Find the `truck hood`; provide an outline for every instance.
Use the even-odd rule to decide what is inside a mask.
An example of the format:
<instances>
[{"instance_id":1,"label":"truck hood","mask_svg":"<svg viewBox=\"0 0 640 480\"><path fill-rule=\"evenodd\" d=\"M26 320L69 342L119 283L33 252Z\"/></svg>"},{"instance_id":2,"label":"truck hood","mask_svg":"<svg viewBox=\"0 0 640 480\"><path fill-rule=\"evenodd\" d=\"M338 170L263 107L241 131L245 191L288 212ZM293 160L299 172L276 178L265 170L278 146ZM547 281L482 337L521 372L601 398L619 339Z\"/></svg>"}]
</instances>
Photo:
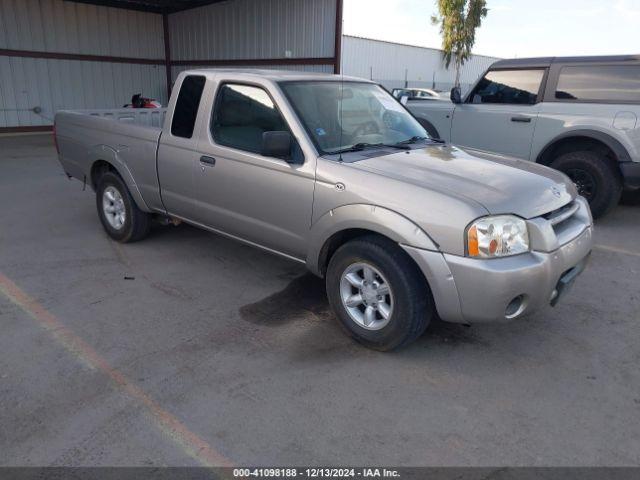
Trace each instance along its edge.
<instances>
[{"instance_id":1,"label":"truck hood","mask_svg":"<svg viewBox=\"0 0 640 480\"><path fill-rule=\"evenodd\" d=\"M352 163L353 167L433 190L447 192L452 195L466 198L481 205L491 214L514 214L526 219L536 217L559 208L573 200L577 195L574 185L563 173L532 162L447 145L437 146L431 145L426 147L362 160Z\"/></svg>"}]
</instances>

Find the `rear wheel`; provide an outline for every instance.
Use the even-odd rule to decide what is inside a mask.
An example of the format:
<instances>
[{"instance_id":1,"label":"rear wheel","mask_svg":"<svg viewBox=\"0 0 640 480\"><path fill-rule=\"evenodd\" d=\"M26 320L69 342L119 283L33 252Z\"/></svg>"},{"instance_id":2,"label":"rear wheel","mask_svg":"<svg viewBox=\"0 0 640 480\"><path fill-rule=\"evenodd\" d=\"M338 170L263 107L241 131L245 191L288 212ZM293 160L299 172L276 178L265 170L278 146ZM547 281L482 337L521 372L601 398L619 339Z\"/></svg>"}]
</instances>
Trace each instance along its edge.
<instances>
[{"instance_id":1,"label":"rear wheel","mask_svg":"<svg viewBox=\"0 0 640 480\"><path fill-rule=\"evenodd\" d=\"M563 154L551 163L552 167L568 175L574 183L580 195L584 196L589 203L594 218L601 217L617 205L621 197L623 186L621 177L609 159L595 152L589 151L579 151Z\"/></svg>"},{"instance_id":2,"label":"rear wheel","mask_svg":"<svg viewBox=\"0 0 640 480\"><path fill-rule=\"evenodd\" d=\"M354 339L368 347L379 350L391 350L411 343L423 333L434 313L432 297L424 278L411 258L392 241L376 236L367 236L349 242L339 248L332 257L327 270L326 281L328 299L341 324Z\"/></svg>"},{"instance_id":3,"label":"rear wheel","mask_svg":"<svg viewBox=\"0 0 640 480\"><path fill-rule=\"evenodd\" d=\"M107 234L113 239L122 243L133 242L143 239L148 234L150 227L150 215L138 208L123 180L115 172L106 172L99 178L96 190L96 201L99 218Z\"/></svg>"}]
</instances>

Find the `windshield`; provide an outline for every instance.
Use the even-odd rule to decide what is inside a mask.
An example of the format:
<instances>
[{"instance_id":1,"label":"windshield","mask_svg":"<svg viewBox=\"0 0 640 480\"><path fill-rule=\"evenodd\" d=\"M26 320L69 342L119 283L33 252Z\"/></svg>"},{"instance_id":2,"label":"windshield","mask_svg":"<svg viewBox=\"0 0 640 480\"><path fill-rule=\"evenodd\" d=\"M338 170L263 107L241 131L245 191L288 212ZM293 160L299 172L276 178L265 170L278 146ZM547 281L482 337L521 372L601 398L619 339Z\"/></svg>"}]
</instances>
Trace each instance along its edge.
<instances>
[{"instance_id":1,"label":"windshield","mask_svg":"<svg viewBox=\"0 0 640 480\"><path fill-rule=\"evenodd\" d=\"M371 146L391 145L428 137L427 132L404 108L400 103L378 85L366 83L326 81L305 81L303 82L282 82L281 87L316 146L322 154L331 154Z\"/></svg>"}]
</instances>

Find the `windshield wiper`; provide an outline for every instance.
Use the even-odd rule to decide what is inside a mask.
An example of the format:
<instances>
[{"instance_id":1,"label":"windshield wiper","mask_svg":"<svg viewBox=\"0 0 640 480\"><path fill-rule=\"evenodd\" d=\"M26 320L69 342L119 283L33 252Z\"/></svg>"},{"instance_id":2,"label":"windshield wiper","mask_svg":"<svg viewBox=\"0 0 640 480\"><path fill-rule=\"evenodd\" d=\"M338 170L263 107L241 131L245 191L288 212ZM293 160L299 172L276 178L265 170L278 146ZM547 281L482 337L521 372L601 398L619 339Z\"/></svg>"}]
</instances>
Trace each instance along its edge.
<instances>
[{"instance_id":1,"label":"windshield wiper","mask_svg":"<svg viewBox=\"0 0 640 480\"><path fill-rule=\"evenodd\" d=\"M369 147L374 147L381 146L381 144L359 143L357 143L349 147L331 152L329 152L333 155L334 154L340 154L344 153L361 151Z\"/></svg>"},{"instance_id":2,"label":"windshield wiper","mask_svg":"<svg viewBox=\"0 0 640 480\"><path fill-rule=\"evenodd\" d=\"M405 150L409 148L409 147L401 143L391 144L378 143L372 144L373 143L360 142L362 143L357 143L350 147L332 152L330 154L338 154L361 151L370 148L387 147Z\"/></svg>"},{"instance_id":3,"label":"windshield wiper","mask_svg":"<svg viewBox=\"0 0 640 480\"><path fill-rule=\"evenodd\" d=\"M419 141L424 140L433 140L433 139L429 137L419 136L414 136L408 139L397 143L397 145L406 145L416 143Z\"/></svg>"},{"instance_id":4,"label":"windshield wiper","mask_svg":"<svg viewBox=\"0 0 640 480\"><path fill-rule=\"evenodd\" d=\"M405 145L417 143L419 141L429 141L435 143L443 144L446 142L445 141L439 138L428 137L420 136L415 136L402 142L398 142L399 145Z\"/></svg>"},{"instance_id":5,"label":"windshield wiper","mask_svg":"<svg viewBox=\"0 0 640 480\"><path fill-rule=\"evenodd\" d=\"M430 141L436 143L445 143L444 140L429 137L419 136L415 136L405 140L393 144L360 142L349 147L330 153L333 154L338 154L361 151L370 148L386 147L404 150L409 150L412 148L408 145L423 141Z\"/></svg>"}]
</instances>

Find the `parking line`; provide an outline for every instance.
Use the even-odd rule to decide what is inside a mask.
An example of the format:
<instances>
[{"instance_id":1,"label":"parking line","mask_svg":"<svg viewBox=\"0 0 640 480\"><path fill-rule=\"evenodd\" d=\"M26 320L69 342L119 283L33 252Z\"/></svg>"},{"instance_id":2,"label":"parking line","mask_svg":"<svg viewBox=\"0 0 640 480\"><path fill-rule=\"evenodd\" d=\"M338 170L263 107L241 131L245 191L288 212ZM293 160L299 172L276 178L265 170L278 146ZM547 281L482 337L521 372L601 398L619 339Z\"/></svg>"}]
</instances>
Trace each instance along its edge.
<instances>
[{"instance_id":1,"label":"parking line","mask_svg":"<svg viewBox=\"0 0 640 480\"><path fill-rule=\"evenodd\" d=\"M101 371L106 375L122 390L128 395L141 403L159 428L166 434L190 456L205 466L214 467L214 466L229 467L233 466L233 462L217 451L203 439L191 431L175 417L164 409L144 391L132 382L122 373L113 367L88 344L67 327L62 324L57 318L22 290L11 280L0 272L0 292L36 321L49 332L68 350L91 368Z\"/></svg>"},{"instance_id":2,"label":"parking line","mask_svg":"<svg viewBox=\"0 0 640 480\"><path fill-rule=\"evenodd\" d=\"M593 246L595 247L594 248L599 250L612 252L617 253L634 256L639 256L640 258L640 252L636 252L628 250L621 248L604 245L598 244Z\"/></svg>"}]
</instances>

